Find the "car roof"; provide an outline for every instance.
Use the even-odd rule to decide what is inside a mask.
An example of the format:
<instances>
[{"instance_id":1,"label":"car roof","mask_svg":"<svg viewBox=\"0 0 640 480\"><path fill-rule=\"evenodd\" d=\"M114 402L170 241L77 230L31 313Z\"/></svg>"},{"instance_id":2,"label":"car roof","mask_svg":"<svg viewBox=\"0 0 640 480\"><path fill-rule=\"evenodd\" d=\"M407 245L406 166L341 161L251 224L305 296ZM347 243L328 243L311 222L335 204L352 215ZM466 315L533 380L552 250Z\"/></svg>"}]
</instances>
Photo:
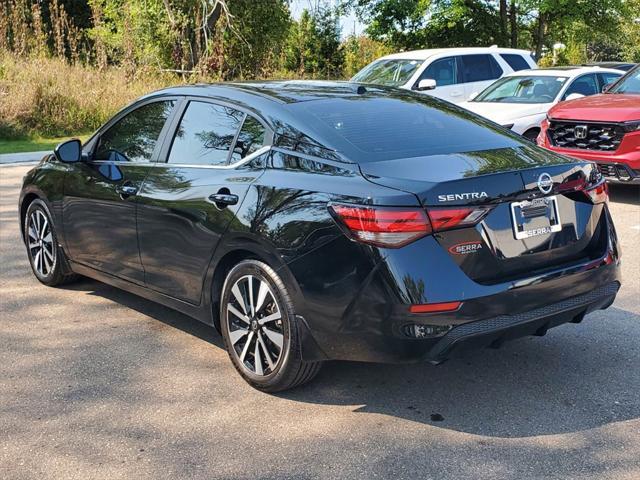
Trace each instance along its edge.
<instances>
[{"instance_id":1,"label":"car roof","mask_svg":"<svg viewBox=\"0 0 640 480\"><path fill-rule=\"evenodd\" d=\"M286 104L336 97L354 97L364 93L376 92L382 94L390 89L386 87L370 85L365 86L354 82L340 81L286 80L288 81L239 82L195 84L170 87L150 93L146 96L170 95L197 96L224 99L236 102L242 102L251 99L252 102L269 102L277 104Z\"/></svg>"},{"instance_id":2,"label":"car roof","mask_svg":"<svg viewBox=\"0 0 640 480\"><path fill-rule=\"evenodd\" d=\"M596 66L568 66L566 67L556 67L540 69L522 70L507 74L505 77L522 76L528 76L532 75L539 76L562 76L572 78L587 73L595 73L599 72L623 74L626 72L610 68L603 68Z\"/></svg>"},{"instance_id":3,"label":"car roof","mask_svg":"<svg viewBox=\"0 0 640 480\"><path fill-rule=\"evenodd\" d=\"M488 53L530 55L530 51L519 49L493 47L479 47L457 48L447 48L429 49L417 50L395 53L380 58L383 59L400 59L425 60L433 56L442 54L447 55L482 54Z\"/></svg>"}]
</instances>

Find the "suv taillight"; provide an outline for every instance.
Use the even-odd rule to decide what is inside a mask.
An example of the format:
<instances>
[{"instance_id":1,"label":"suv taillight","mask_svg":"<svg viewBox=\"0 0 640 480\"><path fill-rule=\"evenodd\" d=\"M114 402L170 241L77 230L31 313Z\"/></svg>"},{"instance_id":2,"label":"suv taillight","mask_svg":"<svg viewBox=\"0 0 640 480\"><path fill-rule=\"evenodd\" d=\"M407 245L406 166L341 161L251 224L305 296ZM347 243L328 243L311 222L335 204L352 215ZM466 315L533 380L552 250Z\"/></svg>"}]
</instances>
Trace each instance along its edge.
<instances>
[{"instance_id":1,"label":"suv taillight","mask_svg":"<svg viewBox=\"0 0 640 480\"><path fill-rule=\"evenodd\" d=\"M582 191L590 200L593 204L606 203L608 200L608 188L607 184L604 180L595 186L586 189Z\"/></svg>"},{"instance_id":2,"label":"suv taillight","mask_svg":"<svg viewBox=\"0 0 640 480\"><path fill-rule=\"evenodd\" d=\"M470 207L436 208L427 210L417 207L386 207L336 204L330 204L329 209L338 222L345 227L347 232L350 237L361 242L387 248L398 248L434 232L475 225L490 211L486 208Z\"/></svg>"}]
</instances>

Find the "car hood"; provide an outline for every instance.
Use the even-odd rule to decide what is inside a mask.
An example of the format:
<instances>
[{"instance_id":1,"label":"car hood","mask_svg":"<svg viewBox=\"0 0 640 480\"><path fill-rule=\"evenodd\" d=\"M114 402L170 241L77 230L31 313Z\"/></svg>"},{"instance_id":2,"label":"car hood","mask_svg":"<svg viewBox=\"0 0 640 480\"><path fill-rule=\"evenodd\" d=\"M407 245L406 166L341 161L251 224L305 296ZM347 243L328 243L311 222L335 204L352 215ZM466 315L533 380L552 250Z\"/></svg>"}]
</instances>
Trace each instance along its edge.
<instances>
[{"instance_id":1,"label":"car hood","mask_svg":"<svg viewBox=\"0 0 640 480\"><path fill-rule=\"evenodd\" d=\"M640 95L636 94L600 94L560 103L555 106L549 111L548 116L553 119L572 120L582 120L610 122L622 122L636 120L640 120Z\"/></svg>"},{"instance_id":2,"label":"car hood","mask_svg":"<svg viewBox=\"0 0 640 480\"><path fill-rule=\"evenodd\" d=\"M463 102L460 106L466 109L500 124L505 125L527 116L543 113L547 111L552 104L523 104L505 103L483 102Z\"/></svg>"}]
</instances>

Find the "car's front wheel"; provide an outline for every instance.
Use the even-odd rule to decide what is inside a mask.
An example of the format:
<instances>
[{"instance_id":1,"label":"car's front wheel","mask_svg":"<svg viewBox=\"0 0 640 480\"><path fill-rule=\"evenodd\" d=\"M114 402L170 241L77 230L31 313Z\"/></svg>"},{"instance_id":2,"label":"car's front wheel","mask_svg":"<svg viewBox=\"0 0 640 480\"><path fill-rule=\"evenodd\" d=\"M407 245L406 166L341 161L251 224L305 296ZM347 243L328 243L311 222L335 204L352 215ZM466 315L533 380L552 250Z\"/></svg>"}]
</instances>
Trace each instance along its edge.
<instances>
[{"instance_id":1,"label":"car's front wheel","mask_svg":"<svg viewBox=\"0 0 640 480\"><path fill-rule=\"evenodd\" d=\"M63 258L64 254L59 246L54 225L46 205L41 199L36 199L29 206L24 218L23 231L29 259L32 270L37 279L42 283L49 286L54 286L66 283L77 277L67 268Z\"/></svg>"},{"instance_id":2,"label":"car's front wheel","mask_svg":"<svg viewBox=\"0 0 640 480\"><path fill-rule=\"evenodd\" d=\"M228 274L223 287L220 305L220 321L223 337L230 357L236 369L249 384L262 391L275 392L289 389L310 381L319 371L321 364L317 362L303 362L301 354L301 347L293 304L284 284L275 271L265 263L255 260L245 260L236 265Z\"/></svg>"}]
</instances>

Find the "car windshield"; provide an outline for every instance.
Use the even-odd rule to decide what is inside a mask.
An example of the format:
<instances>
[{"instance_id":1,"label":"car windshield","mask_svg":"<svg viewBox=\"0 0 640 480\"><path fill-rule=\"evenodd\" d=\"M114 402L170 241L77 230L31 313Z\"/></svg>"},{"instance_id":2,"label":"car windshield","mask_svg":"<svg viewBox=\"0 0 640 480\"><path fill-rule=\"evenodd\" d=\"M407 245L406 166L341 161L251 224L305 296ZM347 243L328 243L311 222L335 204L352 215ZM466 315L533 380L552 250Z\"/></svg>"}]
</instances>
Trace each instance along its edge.
<instances>
[{"instance_id":1,"label":"car windshield","mask_svg":"<svg viewBox=\"0 0 640 480\"><path fill-rule=\"evenodd\" d=\"M640 68L635 69L637 70L631 72L612 87L607 93L624 94L640 94Z\"/></svg>"},{"instance_id":2,"label":"car windshield","mask_svg":"<svg viewBox=\"0 0 640 480\"><path fill-rule=\"evenodd\" d=\"M365 67L354 76L350 81L362 83L376 84L390 86L400 86L406 83L420 66L423 62L422 60L401 59L397 60L380 60L372 63Z\"/></svg>"},{"instance_id":3,"label":"car windshield","mask_svg":"<svg viewBox=\"0 0 640 480\"><path fill-rule=\"evenodd\" d=\"M473 101L478 102L515 103L535 104L538 103L549 103L554 101L568 77L560 76L535 76L525 76L505 77L496 81L477 96Z\"/></svg>"}]
</instances>

